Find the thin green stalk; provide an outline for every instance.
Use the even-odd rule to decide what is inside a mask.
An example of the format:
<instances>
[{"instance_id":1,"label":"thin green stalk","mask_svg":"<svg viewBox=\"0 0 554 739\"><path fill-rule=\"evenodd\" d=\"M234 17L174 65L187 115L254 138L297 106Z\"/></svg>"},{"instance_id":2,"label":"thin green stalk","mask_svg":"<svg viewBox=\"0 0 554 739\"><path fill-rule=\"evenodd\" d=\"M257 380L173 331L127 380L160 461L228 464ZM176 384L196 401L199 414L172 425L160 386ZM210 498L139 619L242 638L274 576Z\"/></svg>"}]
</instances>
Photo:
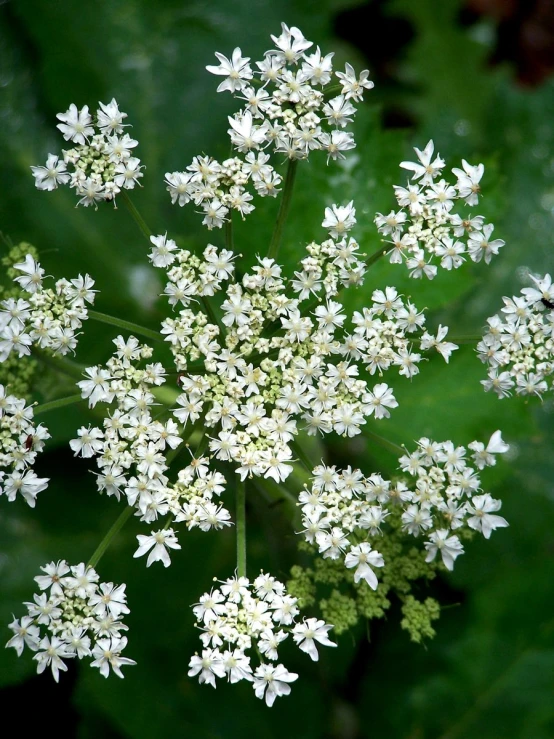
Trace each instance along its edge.
<instances>
[{"instance_id":1,"label":"thin green stalk","mask_svg":"<svg viewBox=\"0 0 554 739\"><path fill-rule=\"evenodd\" d=\"M278 484L273 481L262 478L253 478L252 482L259 494L265 498L272 507L282 503L289 507L293 515L294 519L299 512L298 503L298 498L284 486Z\"/></svg>"},{"instance_id":2,"label":"thin green stalk","mask_svg":"<svg viewBox=\"0 0 554 739\"><path fill-rule=\"evenodd\" d=\"M225 238L226 248L231 251L234 251L233 227L232 218L232 210L229 214L228 220L225 223Z\"/></svg>"},{"instance_id":3,"label":"thin green stalk","mask_svg":"<svg viewBox=\"0 0 554 739\"><path fill-rule=\"evenodd\" d=\"M246 519L245 502L246 498L245 491L246 487L245 482L238 479L236 486L236 531L237 553L237 573L238 577L246 577Z\"/></svg>"},{"instance_id":4,"label":"thin green stalk","mask_svg":"<svg viewBox=\"0 0 554 739\"><path fill-rule=\"evenodd\" d=\"M78 403L83 401L81 394L76 394L41 404L34 407L34 416L64 407Z\"/></svg>"},{"instance_id":5,"label":"thin green stalk","mask_svg":"<svg viewBox=\"0 0 554 739\"><path fill-rule=\"evenodd\" d=\"M96 567L96 566L110 545L112 540L117 534L131 516L134 510L132 506L127 506L118 517L98 546L92 555L87 565L90 567Z\"/></svg>"},{"instance_id":6,"label":"thin green stalk","mask_svg":"<svg viewBox=\"0 0 554 739\"><path fill-rule=\"evenodd\" d=\"M367 438L375 442L379 445L395 454L396 455L400 454L404 454L406 450L401 446L375 433L364 428L363 431L363 435Z\"/></svg>"},{"instance_id":7,"label":"thin green stalk","mask_svg":"<svg viewBox=\"0 0 554 739\"><path fill-rule=\"evenodd\" d=\"M152 233L126 191L122 189L121 196L122 200L144 236L150 243L150 237Z\"/></svg>"},{"instance_id":8,"label":"thin green stalk","mask_svg":"<svg viewBox=\"0 0 554 739\"><path fill-rule=\"evenodd\" d=\"M120 328L124 330L132 332L134 334L138 334L155 341L163 341L163 338L160 333L134 323L119 318L95 311L89 309L88 316L92 319L102 323Z\"/></svg>"},{"instance_id":9,"label":"thin green stalk","mask_svg":"<svg viewBox=\"0 0 554 739\"><path fill-rule=\"evenodd\" d=\"M215 313L213 309L206 296L200 296L201 301L211 323L216 325L219 327L221 335L225 335L225 330L221 322Z\"/></svg>"},{"instance_id":10,"label":"thin green stalk","mask_svg":"<svg viewBox=\"0 0 554 739\"><path fill-rule=\"evenodd\" d=\"M85 367L64 357L50 355L41 349L33 348L32 355L36 358L40 360L43 364L75 379L82 380Z\"/></svg>"},{"instance_id":11,"label":"thin green stalk","mask_svg":"<svg viewBox=\"0 0 554 739\"><path fill-rule=\"evenodd\" d=\"M276 260L278 254L283 230L289 210L294 184L298 162L298 159L290 159L288 163L279 211L271 239L267 256Z\"/></svg>"},{"instance_id":12,"label":"thin green stalk","mask_svg":"<svg viewBox=\"0 0 554 739\"><path fill-rule=\"evenodd\" d=\"M386 243L378 250L372 255L365 260L366 267L370 266L380 259L383 256L390 251L395 246L389 243Z\"/></svg>"},{"instance_id":13,"label":"thin green stalk","mask_svg":"<svg viewBox=\"0 0 554 739\"><path fill-rule=\"evenodd\" d=\"M206 434L202 432L202 436L194 453L194 458L199 459L207 448L209 442L209 438Z\"/></svg>"},{"instance_id":14,"label":"thin green stalk","mask_svg":"<svg viewBox=\"0 0 554 739\"><path fill-rule=\"evenodd\" d=\"M316 465L312 463L299 444L294 439L288 442L291 449L310 475L312 475L313 470Z\"/></svg>"},{"instance_id":15,"label":"thin green stalk","mask_svg":"<svg viewBox=\"0 0 554 739\"><path fill-rule=\"evenodd\" d=\"M468 335L464 336L447 336L448 340L457 344L472 344L481 341L483 337L480 335Z\"/></svg>"}]
</instances>

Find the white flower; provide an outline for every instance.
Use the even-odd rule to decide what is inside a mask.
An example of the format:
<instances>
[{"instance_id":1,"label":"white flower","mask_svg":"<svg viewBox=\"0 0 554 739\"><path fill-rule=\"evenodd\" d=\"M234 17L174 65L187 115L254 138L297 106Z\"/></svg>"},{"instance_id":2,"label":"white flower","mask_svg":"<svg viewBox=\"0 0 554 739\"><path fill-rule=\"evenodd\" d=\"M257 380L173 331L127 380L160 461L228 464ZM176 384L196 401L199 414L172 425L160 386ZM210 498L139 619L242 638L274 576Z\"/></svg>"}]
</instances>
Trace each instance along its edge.
<instances>
[{"instance_id":1,"label":"white flower","mask_svg":"<svg viewBox=\"0 0 554 739\"><path fill-rule=\"evenodd\" d=\"M59 682L59 671L67 671L67 665L62 660L73 656L72 652L64 642L56 636L52 634L52 638L44 637L40 642L38 646L38 650L33 657L37 662L37 673L40 674L50 665L55 682Z\"/></svg>"},{"instance_id":2,"label":"white flower","mask_svg":"<svg viewBox=\"0 0 554 739\"><path fill-rule=\"evenodd\" d=\"M40 630L31 616L23 616L20 621L14 618L13 622L9 626L10 630L15 634L6 644L6 648L11 647L15 648L17 655L21 656L25 646L34 651L38 651L39 643Z\"/></svg>"},{"instance_id":3,"label":"white flower","mask_svg":"<svg viewBox=\"0 0 554 739\"><path fill-rule=\"evenodd\" d=\"M447 363L453 351L459 348L455 343L443 341L448 332L448 327L444 327L439 325L436 338L425 332L422 336L420 345L421 349L426 349L435 348L443 357Z\"/></svg>"},{"instance_id":4,"label":"white flower","mask_svg":"<svg viewBox=\"0 0 554 739\"><path fill-rule=\"evenodd\" d=\"M218 649L203 649L202 656L194 655L189 662L189 668L188 675L192 677L198 675L199 683L206 683L216 687L215 677L224 677L226 673L226 667L221 654Z\"/></svg>"},{"instance_id":5,"label":"white flower","mask_svg":"<svg viewBox=\"0 0 554 739\"><path fill-rule=\"evenodd\" d=\"M268 664L261 664L254 672L253 686L256 697L265 700L267 706L271 707L277 697L290 694L291 689L289 683L293 682L298 678L298 674L289 672L282 664L275 666Z\"/></svg>"},{"instance_id":6,"label":"white flower","mask_svg":"<svg viewBox=\"0 0 554 739\"><path fill-rule=\"evenodd\" d=\"M121 671L121 667L125 665L137 665L134 660L121 656L121 651L126 647L127 643L126 637L114 637L107 639L99 639L96 643L92 650L92 655L95 659L90 666L97 667L103 677L107 678L110 672L110 668L120 678L124 677Z\"/></svg>"},{"instance_id":7,"label":"white flower","mask_svg":"<svg viewBox=\"0 0 554 739\"><path fill-rule=\"evenodd\" d=\"M499 250L506 243L501 239L495 239L491 241L490 237L494 228L493 224L488 224L483 227L481 232L477 231L470 233L467 248L471 259L475 262L480 262L483 257L486 264L489 264L493 255L497 255Z\"/></svg>"},{"instance_id":8,"label":"white flower","mask_svg":"<svg viewBox=\"0 0 554 739\"><path fill-rule=\"evenodd\" d=\"M154 247L148 256L155 267L166 267L174 263L176 257L173 253L177 248L175 241L171 239L167 239L167 233L164 235L154 236L150 236L150 240L154 246Z\"/></svg>"},{"instance_id":9,"label":"white flower","mask_svg":"<svg viewBox=\"0 0 554 739\"><path fill-rule=\"evenodd\" d=\"M154 532L149 536L141 535L137 535L139 547L133 556L136 558L142 556L150 551L147 561L147 568L154 562L161 561L167 569L171 563L168 549L181 549L172 527Z\"/></svg>"},{"instance_id":10,"label":"white flower","mask_svg":"<svg viewBox=\"0 0 554 739\"><path fill-rule=\"evenodd\" d=\"M292 460L292 452L289 447L284 446L281 448L268 449L259 453L259 463L264 472L264 477L273 479L278 483L285 480L291 474L293 466L287 463Z\"/></svg>"},{"instance_id":11,"label":"white flower","mask_svg":"<svg viewBox=\"0 0 554 739\"><path fill-rule=\"evenodd\" d=\"M503 441L500 430L496 430L492 435L485 449L484 443L475 441L469 444L468 448L474 452L473 457L476 465L480 470L488 466L494 466L496 462L495 454L501 454L506 453L509 449L509 445Z\"/></svg>"},{"instance_id":12,"label":"white flower","mask_svg":"<svg viewBox=\"0 0 554 739\"><path fill-rule=\"evenodd\" d=\"M71 104L68 110L64 113L60 113L55 116L62 122L56 126L63 133L65 141L72 141L77 144L84 144L88 138L94 134L94 127L91 125L92 119L90 115L88 106L84 106L81 110L78 110L75 104Z\"/></svg>"},{"instance_id":13,"label":"white flower","mask_svg":"<svg viewBox=\"0 0 554 739\"><path fill-rule=\"evenodd\" d=\"M375 567L380 567L384 566L384 561L382 556L379 552L372 550L371 546L367 543L361 543L360 545L352 546L345 558L345 567L350 568L357 567L354 576L354 580L357 584L363 578L373 590L377 590L378 582L377 577L370 566Z\"/></svg>"},{"instance_id":14,"label":"white flower","mask_svg":"<svg viewBox=\"0 0 554 739\"><path fill-rule=\"evenodd\" d=\"M536 288L523 288L521 291L528 303L533 304L539 304L535 307L541 308L545 307L542 301L554 302L554 286L550 274L546 274L541 278L529 275L530 279L535 283Z\"/></svg>"},{"instance_id":15,"label":"white flower","mask_svg":"<svg viewBox=\"0 0 554 739\"><path fill-rule=\"evenodd\" d=\"M282 32L279 37L271 35L271 38L277 47L278 51L270 51L269 54L276 57L281 63L288 64L296 62L304 52L314 44L306 39L298 28L293 26L289 29L285 23L281 23Z\"/></svg>"},{"instance_id":16,"label":"white flower","mask_svg":"<svg viewBox=\"0 0 554 739\"><path fill-rule=\"evenodd\" d=\"M459 191L460 197L464 198L467 205L477 205L478 201L478 195L480 191L480 181L484 173L484 165L480 164L475 166L469 165L467 161L462 159L463 170L454 167L452 171L458 179L457 187Z\"/></svg>"},{"instance_id":17,"label":"white flower","mask_svg":"<svg viewBox=\"0 0 554 739\"><path fill-rule=\"evenodd\" d=\"M109 380L113 379L108 371L101 369L97 366L85 368L85 374L89 379L78 382L77 385L81 390L82 397L89 400L89 407L93 407L99 402L110 402L114 395L110 391L110 385Z\"/></svg>"},{"instance_id":18,"label":"white flower","mask_svg":"<svg viewBox=\"0 0 554 739\"><path fill-rule=\"evenodd\" d=\"M85 458L91 457L103 450L104 447L103 434L101 430L96 428L82 426L78 431L78 439L74 439L70 441L70 447L75 453L75 457L79 454Z\"/></svg>"},{"instance_id":19,"label":"white flower","mask_svg":"<svg viewBox=\"0 0 554 739\"><path fill-rule=\"evenodd\" d=\"M67 172L66 164L62 161L60 161L58 156L54 154L49 154L45 166L31 166L32 173L35 178L35 184L38 189L43 190L51 191L57 188L59 184L65 184L70 181L70 176Z\"/></svg>"},{"instance_id":20,"label":"white flower","mask_svg":"<svg viewBox=\"0 0 554 739\"><path fill-rule=\"evenodd\" d=\"M117 619L123 614L129 614L129 609L126 604L125 584L119 585L115 585L110 582L108 583L101 583L94 593L89 598L89 605L94 608L94 612L100 616L110 615Z\"/></svg>"},{"instance_id":21,"label":"white flower","mask_svg":"<svg viewBox=\"0 0 554 739\"><path fill-rule=\"evenodd\" d=\"M349 99L362 100L364 89L373 89L374 83L368 79L369 70L363 70L358 79L352 66L348 63L345 64L345 72L336 72L337 77L343 85L341 93Z\"/></svg>"},{"instance_id":22,"label":"white flower","mask_svg":"<svg viewBox=\"0 0 554 739\"><path fill-rule=\"evenodd\" d=\"M444 564L448 570L452 571L455 559L465 551L459 539L456 535L449 536L449 531L445 529L441 529L430 533L430 541L424 543L428 553L426 558L426 562L430 562L435 559L437 552L440 552Z\"/></svg>"},{"instance_id":23,"label":"white flower","mask_svg":"<svg viewBox=\"0 0 554 739\"><path fill-rule=\"evenodd\" d=\"M48 487L49 478L38 478L33 470L28 470L24 472L14 471L3 479L3 491L9 501L13 502L18 493L22 496L30 507L35 508L36 496Z\"/></svg>"},{"instance_id":24,"label":"white flower","mask_svg":"<svg viewBox=\"0 0 554 739\"><path fill-rule=\"evenodd\" d=\"M221 660L230 683L235 683L244 679L249 681L253 681L252 669L250 665L250 659L245 655L243 651L239 649L225 651L221 656Z\"/></svg>"},{"instance_id":25,"label":"white flower","mask_svg":"<svg viewBox=\"0 0 554 739\"><path fill-rule=\"evenodd\" d=\"M422 152L414 147L419 163L404 161L400 163L401 167L413 172L412 179L421 179L421 183L425 185L431 185L435 177L439 175L445 164L444 160L438 155L433 161L434 144L431 139Z\"/></svg>"},{"instance_id":26,"label":"white flower","mask_svg":"<svg viewBox=\"0 0 554 739\"><path fill-rule=\"evenodd\" d=\"M315 84L324 85L328 84L331 79L332 65L332 59L335 53L330 53L323 57L318 45L315 52L311 54L303 54L302 70L311 84Z\"/></svg>"},{"instance_id":27,"label":"white flower","mask_svg":"<svg viewBox=\"0 0 554 739\"><path fill-rule=\"evenodd\" d=\"M314 618L309 618L294 627L293 632L293 639L300 649L308 654L313 661L318 661L319 656L315 642L328 646L337 646L337 644L331 641L327 635L332 626L321 620Z\"/></svg>"},{"instance_id":28,"label":"white flower","mask_svg":"<svg viewBox=\"0 0 554 739\"><path fill-rule=\"evenodd\" d=\"M206 66L207 71L212 74L227 77L217 88L217 92L228 90L232 93L243 90L246 86L246 81L252 79L253 74L249 64L250 58L242 56L241 50L238 46L233 52L230 60L218 52L214 53L220 63L219 66L210 65Z\"/></svg>"},{"instance_id":29,"label":"white flower","mask_svg":"<svg viewBox=\"0 0 554 739\"><path fill-rule=\"evenodd\" d=\"M62 560L56 563L52 562L40 568L46 574L42 576L38 576L34 578L41 590L51 589L51 594L55 596L59 596L63 595L63 586L67 580L64 576L71 571L65 560Z\"/></svg>"},{"instance_id":30,"label":"white flower","mask_svg":"<svg viewBox=\"0 0 554 739\"><path fill-rule=\"evenodd\" d=\"M258 644L258 648L261 654L265 656L268 659L274 661L278 659L278 648L281 642L286 639L288 635L285 631L281 630L277 632L274 632L270 629L265 629L261 632Z\"/></svg>"},{"instance_id":31,"label":"white flower","mask_svg":"<svg viewBox=\"0 0 554 739\"><path fill-rule=\"evenodd\" d=\"M471 503L468 507L468 511L471 515L467 522L471 528L482 533L486 539L490 539L491 532L497 528L507 527L510 524L502 517L493 514L501 508L501 501L493 499L489 494L472 497Z\"/></svg>"},{"instance_id":32,"label":"white flower","mask_svg":"<svg viewBox=\"0 0 554 739\"><path fill-rule=\"evenodd\" d=\"M123 132L123 120L127 117L126 113L120 111L115 98L112 98L111 102L107 104L99 103L100 108L97 111L98 128L106 135Z\"/></svg>"},{"instance_id":33,"label":"white flower","mask_svg":"<svg viewBox=\"0 0 554 739\"><path fill-rule=\"evenodd\" d=\"M133 189L143 175L141 171L142 166L139 159L135 157L129 157L115 166L115 175L113 181L118 188Z\"/></svg>"},{"instance_id":34,"label":"white flower","mask_svg":"<svg viewBox=\"0 0 554 739\"><path fill-rule=\"evenodd\" d=\"M42 288L42 279L45 271L40 266L33 258L30 254L27 254L24 262L20 263L14 264L14 269L24 274L13 279L16 282L20 284L21 288L32 294L39 292Z\"/></svg>"},{"instance_id":35,"label":"white flower","mask_svg":"<svg viewBox=\"0 0 554 739\"><path fill-rule=\"evenodd\" d=\"M364 404L364 412L369 416L374 414L377 419L390 417L390 413L386 408L394 408L398 407L398 403L394 397L392 389L385 383L381 383L374 386L373 391L369 391L363 396L362 400Z\"/></svg>"},{"instance_id":36,"label":"white flower","mask_svg":"<svg viewBox=\"0 0 554 739\"><path fill-rule=\"evenodd\" d=\"M332 237L340 239L346 233L356 224L356 220L355 215L356 211L353 205L353 200L345 206L332 205L330 208L325 208L325 217L322 226L327 229Z\"/></svg>"},{"instance_id":37,"label":"white flower","mask_svg":"<svg viewBox=\"0 0 554 739\"><path fill-rule=\"evenodd\" d=\"M263 128L254 125L252 114L247 110L240 119L228 117L231 127L228 131L233 145L241 152L247 152L253 149L258 149L265 140L265 132Z\"/></svg>"}]
</instances>

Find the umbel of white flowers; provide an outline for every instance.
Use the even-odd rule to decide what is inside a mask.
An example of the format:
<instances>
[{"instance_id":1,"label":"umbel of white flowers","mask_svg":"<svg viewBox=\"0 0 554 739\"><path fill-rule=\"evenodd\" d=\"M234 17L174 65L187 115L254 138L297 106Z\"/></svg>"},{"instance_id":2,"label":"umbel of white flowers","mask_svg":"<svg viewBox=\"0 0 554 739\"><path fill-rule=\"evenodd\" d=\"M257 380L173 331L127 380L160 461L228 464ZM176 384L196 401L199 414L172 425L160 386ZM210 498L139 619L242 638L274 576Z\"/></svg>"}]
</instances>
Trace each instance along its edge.
<instances>
[{"instance_id":1,"label":"umbel of white flowers","mask_svg":"<svg viewBox=\"0 0 554 739\"><path fill-rule=\"evenodd\" d=\"M122 190L134 189L143 175L140 160L131 154L139 142L124 133L126 113L120 111L114 98L109 104L100 103L95 116L91 115L88 105L79 110L75 104L71 104L67 112L56 114L61 123L57 125L65 140L73 144L72 148L63 151L61 160L58 155L49 153L45 166L31 166L37 189L53 191L60 185L68 185L75 190L79 198L78 205L96 205L100 201L113 201Z\"/></svg>"},{"instance_id":2,"label":"umbel of white flowers","mask_svg":"<svg viewBox=\"0 0 554 739\"><path fill-rule=\"evenodd\" d=\"M394 185L394 189L400 210L391 210L388 216L378 213L375 219L377 227L389 245L391 263L405 263L411 277L433 279L437 273L437 265L448 271L459 268L466 260L467 255L473 263L484 260L487 265L505 243L502 239L490 239L494 226L485 222L484 216L472 215L467 207L479 204L480 182L484 173L484 164L472 166L462 159L462 169L456 168L451 169L457 180L453 185L442 176L445 162L438 154L434 159L434 143L430 140L423 151L415 148L418 162L403 161L399 166L413 173L410 182L405 186Z\"/></svg>"},{"instance_id":3,"label":"umbel of white flowers","mask_svg":"<svg viewBox=\"0 0 554 739\"><path fill-rule=\"evenodd\" d=\"M210 157L195 157L186 170L166 173L166 181L172 201L182 206L191 201L203 210L203 222L209 229L221 227L234 209L243 217L254 211L252 191L262 197L276 197L283 181L271 163L270 154L275 153L290 160L307 159L312 152L321 151L326 153L328 161L344 158L343 152L355 147L353 134L346 130L356 113L355 103L362 101L364 91L373 88L366 69L358 77L349 63L343 72L333 72L332 53L323 56L319 48L307 53L313 46L296 27L289 28L283 23L280 36L271 36L276 47L265 52L263 59L254 63L258 70L252 69L249 57L243 57L240 48L235 48L230 59L216 52L219 65L206 67L210 73L224 78L217 89L218 93L227 91L244 104L241 110L229 119L228 134L236 155L220 162ZM332 96L334 75L341 85L340 94Z\"/></svg>"},{"instance_id":4,"label":"umbel of white flowers","mask_svg":"<svg viewBox=\"0 0 554 739\"><path fill-rule=\"evenodd\" d=\"M290 694L290 684L298 678L298 674L290 672L278 662L280 645L291 635L295 644L316 662L319 657L316 643L326 646L336 646L327 635L332 626L315 618L296 620L299 613L297 599L287 594L284 584L262 572L252 583L245 577L236 576L223 581L219 587L203 595L192 609L198 621L197 626L202 632L200 637L204 648L201 655L196 654L190 659L188 676L198 676L199 682L216 686L216 678L227 678L232 684L244 680L251 682L256 696L272 706L276 697ZM257 656L259 664L253 671L251 663L253 651Z\"/></svg>"},{"instance_id":5,"label":"umbel of white flowers","mask_svg":"<svg viewBox=\"0 0 554 739\"><path fill-rule=\"evenodd\" d=\"M377 589L378 579L374 568L384 567L385 562L381 554L373 548L387 532L386 520L389 515L400 512L402 529L409 536L426 538L427 562L433 561L438 553L447 569L452 571L455 559L464 551L458 535L464 528L476 530L488 539L494 529L508 526L507 520L496 514L502 503L482 491L478 471L496 464L495 454L505 453L509 448L497 430L486 445L475 440L465 448L449 441L437 443L426 438L420 439L414 452L402 456L399 460L400 469L411 477L410 481L403 479L392 482L375 473L366 478L359 469L353 470L349 467L342 471L324 465L314 468L312 485L300 494L299 502L302 507L303 535L310 544L315 544L323 558L343 561L347 568L355 568L354 581L364 580L373 590ZM474 466L468 464L469 449Z\"/></svg>"},{"instance_id":6,"label":"umbel of white flowers","mask_svg":"<svg viewBox=\"0 0 554 739\"><path fill-rule=\"evenodd\" d=\"M231 515L221 501L230 476L241 481L255 477L284 484L294 468L298 434L357 436L369 419L387 419L398 404L383 374L393 371L410 380L417 376L425 351L437 351L447 363L458 346L447 340L447 326L427 331L425 314L392 286L374 290L365 308L348 315L341 302L341 291L362 286L369 261L351 234L357 224L354 202L325 207L321 238L309 244L289 278L271 253L237 276L235 252L209 243L198 254L182 248L166 233L151 236L149 260L166 275L164 294L174 312L162 322L160 334L170 347L180 388L171 417L161 421L153 409L170 373L154 357L154 350L133 336L114 338L115 354L104 364L87 367L78 387L91 408L108 407L102 422L82 426L69 444L76 455L96 461L98 490L125 501L140 520L152 526L163 515L165 523L139 536L135 557L147 556L146 564L171 565L170 550L179 550L178 525L209 531L231 525ZM221 162L198 155L186 169L165 175L172 203L196 205L208 230L229 224L234 210L244 217L254 210L254 197L276 196L283 182L271 163L271 154L289 160L288 179L299 161L321 150L332 163L356 145L348 128L365 91L373 87L366 69L358 76L348 63L344 72L333 72L332 54L323 55L297 28L284 25L272 48L253 66L238 48L207 70L222 79L217 91L230 91L243 108L228 120L233 156ZM488 443L472 442L467 448L420 438L416 451L398 460L409 480L393 482L349 468L341 471L322 463L312 470L312 482L300 495L305 538L326 558L339 561L375 590L379 569L387 564L378 549L379 538L387 534L387 516L400 513L401 527L408 537L423 537L428 562L439 556L449 570L464 549L456 532L465 527L489 535L508 523L497 514L501 503L481 490L478 472L508 448L497 431ZM273 576L263 573L252 582L244 576L227 579L193 606L204 649L190 659L189 674L215 687L217 678L251 681L256 695L270 705L298 678L279 662L279 645L289 637L314 660L319 658L316 643L328 646L331 625L315 618L299 620L298 603ZM411 181L394 189L400 209L375 218L392 263L405 263L412 277L435 277L439 268L456 269L467 259L488 263L504 242L490 239L493 226L462 210L477 204L484 167L463 162L452 185L442 178L443 162L430 142L414 161L400 164L413 175ZM134 662L120 655L127 642L120 617L128 612L123 585L99 584L96 570L81 564L70 568L65 561L44 566L45 575L36 579L43 592L27 605L28 615L10 624L15 636L7 643L21 653L25 644L34 651L39 673L50 666L56 680L68 657L90 657L104 676ZM114 99L91 115L87 106L58 114L58 127L71 146L60 159L50 153L45 167L32 167L37 187L46 191L68 184L88 207L138 185L143 169L133 152L138 143L124 132L126 117ZM15 268L22 297L2 301L0 362L15 350L22 357L34 345L54 354L72 351L94 293L90 277L57 281L54 291L42 288L43 270L30 255ZM32 417L24 401L7 399L3 406L4 467L14 466L20 491L31 505L44 480L32 479L28 468L47 433L31 425ZM169 478L172 454L202 426L206 444L173 479ZM12 500L14 485L7 477L4 490ZM339 81L340 93L334 96L333 76Z\"/></svg>"},{"instance_id":7,"label":"umbel of white flowers","mask_svg":"<svg viewBox=\"0 0 554 739\"><path fill-rule=\"evenodd\" d=\"M519 395L535 395L540 396L552 388L552 375L554 371L554 288L550 274L540 277L529 275L535 286L523 288L519 296L504 297L504 305L500 313L487 319L487 330L477 348L479 358L489 366L488 379L481 381L486 391L494 391L500 399L509 396L513 390Z\"/></svg>"},{"instance_id":8,"label":"umbel of white flowers","mask_svg":"<svg viewBox=\"0 0 554 739\"><path fill-rule=\"evenodd\" d=\"M9 626L14 635L5 646L14 648L19 656L26 647L33 652L39 674L49 667L55 680L59 681L59 672L67 670L66 660L76 658L81 659L90 658L92 667L97 667L105 678L111 671L122 678L121 666L136 664L134 660L120 656L128 641L122 634L128 628L120 619L129 612L126 602L125 585L115 585L111 583L100 583L98 572L82 563L72 566L63 560L56 563L51 562L40 569L46 574L35 577L41 593L34 595L32 602L25 603L28 613L20 619L15 619Z\"/></svg>"}]
</instances>

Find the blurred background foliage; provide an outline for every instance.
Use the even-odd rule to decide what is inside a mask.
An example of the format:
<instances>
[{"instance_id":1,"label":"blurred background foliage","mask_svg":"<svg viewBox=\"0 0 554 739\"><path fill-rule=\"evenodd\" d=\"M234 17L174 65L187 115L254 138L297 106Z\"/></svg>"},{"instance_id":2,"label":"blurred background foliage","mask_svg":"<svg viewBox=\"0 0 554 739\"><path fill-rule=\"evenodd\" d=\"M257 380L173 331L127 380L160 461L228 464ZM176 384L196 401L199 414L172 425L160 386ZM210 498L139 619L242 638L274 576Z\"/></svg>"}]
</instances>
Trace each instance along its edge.
<instances>
[{"instance_id":1,"label":"blurred background foliage","mask_svg":"<svg viewBox=\"0 0 554 739\"><path fill-rule=\"evenodd\" d=\"M297 26L325 52L334 50L337 69L348 60L359 69L369 67L375 87L360 110L356 126L357 149L342 166L326 167L319 156L301 167L281 259L292 268L305 242L323 238L320 222L325 205L354 199L358 210L357 237L367 254L380 247L373 213L394 207L392 184L404 181L398 163L431 137L451 168L462 158L485 163L484 198L479 208L508 243L490 267L472 264L429 283L409 282L399 268L377 262L360 290L348 299L349 309L360 309L375 287L394 284L428 310L431 327L446 322L455 334L478 333L486 318L499 310L502 295L520 291L529 270L541 273L554 270L554 9L551 0L375 0L363 3L339 0L157 0L112 0L105 2L17 0L0 5L0 228L11 240L33 242L48 273L69 278L87 270L98 282L97 309L156 327L163 312L158 279L146 263L146 243L123 208L75 209L73 192L36 192L29 168L62 147L54 116L72 103L91 106L115 96L129 117L147 173L136 203L155 233L166 231L182 245L199 249L207 242L193 209L172 207L163 183L164 172L184 168L195 154L227 155L226 115L237 108L230 96L215 94L216 81L203 70L217 50L228 55L237 44L251 58L260 58L282 21ZM447 366L433 359L413 382L395 383L400 408L376 430L396 442L408 444L423 435L464 445L501 427L513 450L486 478L492 494L502 499L511 528L470 544L454 573L418 595L438 597L443 606L435 640L418 647L399 628L399 609L392 607L387 620L340 637L340 647L314 665L296 654L285 663L300 674L291 694L269 711L247 685L206 687L187 677L187 664L198 643L190 607L214 578L229 576L234 568L234 533L181 535L182 550L168 571L132 560L137 526L129 525L100 563L101 579L127 583L131 609L129 654L140 664L121 679L104 680L96 670L72 668L57 687L47 674L37 678L32 661L0 648L0 702L4 726L13 721L23 737L49 723L60 737L158 739L173 736L211 738L243 736L356 739L360 737L550 739L554 734L554 520L554 402L503 400L482 393L478 382L486 375L471 346L464 346ZM31 595L39 566L52 559L86 560L117 513L116 500L99 497L85 462L72 458L66 443L89 416L80 406L44 417L54 436L36 471L53 479L35 511L0 499L0 624L7 624ZM249 495L249 551L251 572L263 567L285 580L296 555L296 541L284 509ZM348 442L334 439L327 459L393 475L395 457L360 437ZM265 250L278 204L263 202L235 237L247 259ZM115 332L89 323L76 356L80 363L106 361ZM36 399L47 400L73 391L49 373L41 373Z\"/></svg>"}]
</instances>

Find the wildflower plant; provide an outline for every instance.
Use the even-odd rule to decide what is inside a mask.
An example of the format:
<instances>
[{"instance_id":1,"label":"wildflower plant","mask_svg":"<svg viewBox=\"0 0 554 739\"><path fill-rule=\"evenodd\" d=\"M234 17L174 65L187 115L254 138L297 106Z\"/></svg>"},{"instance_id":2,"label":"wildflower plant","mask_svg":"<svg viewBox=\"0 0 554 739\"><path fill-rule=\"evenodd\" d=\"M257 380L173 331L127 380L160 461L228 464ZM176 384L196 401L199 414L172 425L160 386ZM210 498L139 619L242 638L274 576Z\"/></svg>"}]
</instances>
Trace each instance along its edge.
<instances>
[{"instance_id":1,"label":"wildflower plant","mask_svg":"<svg viewBox=\"0 0 554 739\"><path fill-rule=\"evenodd\" d=\"M8 646L33 652L39 673L49 667L57 681L69 658L88 659L105 676L135 662L120 655L127 643L125 584L101 583L97 563L126 520L135 515L143 525L134 556L150 565L169 567L192 528L205 532L236 528L237 564L192 606L202 645L189 661L189 675L215 688L218 680L251 682L255 696L272 705L299 676L282 663L281 644L288 640L316 662L320 647L337 646L333 638L361 619L382 617L393 594L402 602L403 626L415 641L431 636L440 606L432 599L416 600L411 585L451 569L475 532L488 539L494 530L508 525L480 477L508 447L497 430L489 440L406 440L406 448L385 442L398 456L399 476L387 481L378 470L342 469L322 455L320 439L364 437L384 442L375 432L398 408L391 378L415 385L430 355L454 362L458 346L443 324L432 328L419 301L389 285L375 287L366 274L387 251L393 264L405 264L411 276L433 278L470 260L485 268L504 243L472 208L478 204L484 167L463 162L450 182L431 140L412 162L400 163L412 178L393 189L400 209L374 218L384 246L370 256L356 240L357 213L354 202L321 204L321 221L293 267L279 263L279 250L298 168L307 158L322 157L331 169L357 145L349 128L365 93L373 88L368 71L333 70L333 53L323 54L298 28L283 26L262 59L252 64L239 48L206 68L219 79L218 92L231 93L241 107L227 122L232 155L221 162L203 153L182 170L166 173L165 185L173 204L198 211L212 241L194 249L162 229L152 233L128 196L144 175L118 102L100 103L95 115L71 103L57 127L72 147L32 170L39 191L67 185L75 189L81 206L123 201L149 243L149 262L163 276L166 313L158 331L91 310L94 282L87 274L43 288L44 272L33 249L12 265L12 293L0 303L0 361L31 357L71 376L78 393L34 407L1 386L2 493L11 502L18 491L32 507L47 483L30 469L49 432L33 421L35 414L86 400L91 421L74 431L69 448L93 467L98 491L122 503L122 513L87 563L71 566L64 560L46 565L36 580L40 590L22 618L14 618ZM520 301L507 302L505 319L495 319L477 351L496 369L511 365L517 387L542 387L552 370L550 284L544 279ZM292 499L301 516L290 524L313 564L294 567L286 585L269 573L248 573L245 500L260 493ZM248 268L233 243L233 218L250 219L264 197L280 199L272 240ZM87 318L113 327L113 355L83 369L70 358ZM346 291L359 291L364 307L348 313L343 300ZM326 598L319 597L319 585L333 588Z\"/></svg>"}]
</instances>

